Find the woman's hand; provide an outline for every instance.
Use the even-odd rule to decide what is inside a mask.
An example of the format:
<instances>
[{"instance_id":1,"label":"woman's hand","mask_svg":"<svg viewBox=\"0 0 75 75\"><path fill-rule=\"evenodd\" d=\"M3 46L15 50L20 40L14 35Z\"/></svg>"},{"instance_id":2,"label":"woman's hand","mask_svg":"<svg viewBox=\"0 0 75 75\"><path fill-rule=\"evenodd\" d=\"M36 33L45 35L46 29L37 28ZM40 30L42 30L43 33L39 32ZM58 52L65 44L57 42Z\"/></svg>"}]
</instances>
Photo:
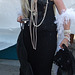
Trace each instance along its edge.
<instances>
[{"instance_id":1,"label":"woman's hand","mask_svg":"<svg viewBox=\"0 0 75 75\"><path fill-rule=\"evenodd\" d=\"M62 44L65 44L68 48L68 41L69 43L68 39L64 38L60 45L61 49L62 47L63 49Z\"/></svg>"},{"instance_id":2,"label":"woman's hand","mask_svg":"<svg viewBox=\"0 0 75 75\"><path fill-rule=\"evenodd\" d=\"M23 16L19 16L17 19L17 22L23 23L22 18L23 20Z\"/></svg>"}]
</instances>

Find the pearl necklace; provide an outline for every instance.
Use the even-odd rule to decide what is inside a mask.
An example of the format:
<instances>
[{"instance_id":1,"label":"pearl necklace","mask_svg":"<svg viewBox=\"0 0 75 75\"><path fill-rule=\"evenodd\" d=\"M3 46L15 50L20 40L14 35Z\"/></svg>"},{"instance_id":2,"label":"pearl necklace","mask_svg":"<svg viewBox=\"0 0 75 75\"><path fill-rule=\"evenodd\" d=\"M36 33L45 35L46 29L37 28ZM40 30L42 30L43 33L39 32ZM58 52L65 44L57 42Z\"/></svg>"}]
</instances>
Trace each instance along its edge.
<instances>
[{"instance_id":1,"label":"pearl necklace","mask_svg":"<svg viewBox=\"0 0 75 75\"><path fill-rule=\"evenodd\" d=\"M47 12L48 4L48 0L47 1L45 10L43 18L39 24L37 24L38 16L37 4L37 0L35 1L36 0L31 0L31 8L30 13L31 11L30 22L29 27L30 31L31 41L33 48L34 49L36 50L37 44L37 27L41 26L45 18ZM32 26L33 24L33 28L32 30ZM33 18L34 16L34 20ZM33 33L33 34L32 35L32 33Z\"/></svg>"}]
</instances>

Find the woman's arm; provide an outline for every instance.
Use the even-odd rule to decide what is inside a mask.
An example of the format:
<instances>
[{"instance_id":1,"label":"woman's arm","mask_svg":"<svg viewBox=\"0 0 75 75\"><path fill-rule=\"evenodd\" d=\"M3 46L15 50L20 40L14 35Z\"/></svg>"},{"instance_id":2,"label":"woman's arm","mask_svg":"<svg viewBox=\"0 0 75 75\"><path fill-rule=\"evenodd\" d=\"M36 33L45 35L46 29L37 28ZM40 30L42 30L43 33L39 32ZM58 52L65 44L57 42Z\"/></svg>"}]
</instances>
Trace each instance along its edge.
<instances>
[{"instance_id":1,"label":"woman's arm","mask_svg":"<svg viewBox=\"0 0 75 75\"><path fill-rule=\"evenodd\" d=\"M59 13L60 15L63 9L66 10L66 8L63 2L63 0L54 0L54 2L56 6Z\"/></svg>"},{"instance_id":2,"label":"woman's arm","mask_svg":"<svg viewBox=\"0 0 75 75\"><path fill-rule=\"evenodd\" d=\"M66 8L63 2L63 0L54 0L54 2L56 6L59 13L60 15L64 9L65 11L66 9ZM70 29L70 22L68 22L67 25L64 25L64 29L66 30Z\"/></svg>"},{"instance_id":3,"label":"woman's arm","mask_svg":"<svg viewBox=\"0 0 75 75\"><path fill-rule=\"evenodd\" d=\"M54 2L56 6L59 13L60 14L62 14L62 11L65 10L66 12L66 8L63 2L63 0L54 0ZM62 44L66 44L64 45L68 46L68 42L69 40L65 38L64 38L60 45L61 49L62 48ZM70 28L70 21L66 24L64 24L64 30L69 30ZM67 34L66 36L68 37Z\"/></svg>"}]
</instances>

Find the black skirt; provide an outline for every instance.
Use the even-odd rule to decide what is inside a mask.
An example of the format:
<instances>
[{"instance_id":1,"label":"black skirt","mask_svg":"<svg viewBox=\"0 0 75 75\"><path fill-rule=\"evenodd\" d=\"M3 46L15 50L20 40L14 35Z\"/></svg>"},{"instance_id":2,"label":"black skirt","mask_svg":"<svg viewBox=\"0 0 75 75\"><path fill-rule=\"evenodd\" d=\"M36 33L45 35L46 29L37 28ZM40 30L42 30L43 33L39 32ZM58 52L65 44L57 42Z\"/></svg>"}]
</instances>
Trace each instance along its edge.
<instances>
[{"instance_id":1,"label":"black skirt","mask_svg":"<svg viewBox=\"0 0 75 75\"><path fill-rule=\"evenodd\" d=\"M53 6L53 2L49 0L48 8L47 11L46 16L44 21L40 27L38 27L37 36L37 47L35 51L32 46L30 37L29 28L28 24L25 25L24 30L22 30L19 36L17 44L17 51L20 63L21 64L20 69L20 75L34 75L32 74L37 75L51 75L51 71L53 59L57 44L57 36L56 25L54 23L54 19L55 21ZM38 6L39 15L38 24L42 19L42 13L43 15L42 9L44 12L43 8L44 10L44 5L40 4Z\"/></svg>"},{"instance_id":2,"label":"black skirt","mask_svg":"<svg viewBox=\"0 0 75 75\"><path fill-rule=\"evenodd\" d=\"M44 30L38 31L38 37L37 44L37 48L35 51L32 47L31 40L30 39L29 26L25 26L24 30L22 30L19 36L17 46L18 55L21 65L20 69L20 73L23 73L19 75L27 75L25 74L26 72L25 73L26 67L28 62L31 66L32 70L31 71L33 70L33 74L36 75L50 75L52 66L53 59L56 48L57 42L57 32L56 31L52 31ZM32 75L31 73L30 75Z\"/></svg>"}]
</instances>

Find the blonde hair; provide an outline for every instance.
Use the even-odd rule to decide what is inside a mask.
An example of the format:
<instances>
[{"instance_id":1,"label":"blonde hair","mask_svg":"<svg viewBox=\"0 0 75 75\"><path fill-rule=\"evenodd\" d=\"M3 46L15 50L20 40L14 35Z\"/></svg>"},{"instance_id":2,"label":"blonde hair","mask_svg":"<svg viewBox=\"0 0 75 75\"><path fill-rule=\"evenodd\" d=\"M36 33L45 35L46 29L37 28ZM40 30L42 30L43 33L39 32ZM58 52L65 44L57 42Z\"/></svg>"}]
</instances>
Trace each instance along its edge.
<instances>
[{"instance_id":1,"label":"blonde hair","mask_svg":"<svg viewBox=\"0 0 75 75\"><path fill-rule=\"evenodd\" d=\"M29 5L29 1L27 0L21 0L21 5L23 16L24 18L28 18L30 6Z\"/></svg>"}]
</instances>

